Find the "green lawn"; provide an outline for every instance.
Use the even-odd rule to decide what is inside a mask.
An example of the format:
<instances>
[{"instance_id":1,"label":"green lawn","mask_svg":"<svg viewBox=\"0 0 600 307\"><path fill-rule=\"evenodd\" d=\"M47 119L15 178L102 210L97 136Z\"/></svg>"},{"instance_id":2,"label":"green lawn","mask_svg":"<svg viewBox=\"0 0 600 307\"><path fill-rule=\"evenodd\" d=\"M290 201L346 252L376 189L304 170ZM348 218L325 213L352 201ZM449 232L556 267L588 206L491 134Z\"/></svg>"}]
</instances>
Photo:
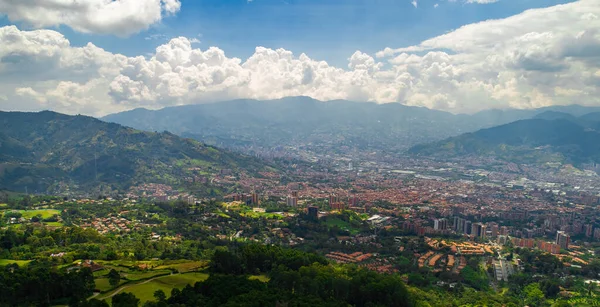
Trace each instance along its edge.
<instances>
[{"instance_id":1,"label":"green lawn","mask_svg":"<svg viewBox=\"0 0 600 307\"><path fill-rule=\"evenodd\" d=\"M44 209L40 210L19 210L19 211L23 216L24 217L22 218L29 219L39 214L41 215L43 219L49 218L56 214L56 215L60 215L60 211L52 209Z\"/></svg>"},{"instance_id":2,"label":"green lawn","mask_svg":"<svg viewBox=\"0 0 600 307\"><path fill-rule=\"evenodd\" d=\"M252 280L258 280L265 283L270 281L270 278L268 276L264 275L252 275L247 279Z\"/></svg>"},{"instance_id":3,"label":"green lawn","mask_svg":"<svg viewBox=\"0 0 600 307\"><path fill-rule=\"evenodd\" d=\"M109 279L107 278L97 278L93 281L95 281L95 289L96 289L103 292L103 291L107 291L112 289L114 288L111 284L110 286ZM127 281L121 280L119 284L122 284L126 282Z\"/></svg>"},{"instance_id":4,"label":"green lawn","mask_svg":"<svg viewBox=\"0 0 600 307\"><path fill-rule=\"evenodd\" d=\"M159 275L164 275L172 273L170 272L172 271L164 270L154 270L152 271L146 271L138 272L134 271L123 273L121 273L121 276L129 280L135 281L144 279L148 279Z\"/></svg>"},{"instance_id":5,"label":"green lawn","mask_svg":"<svg viewBox=\"0 0 600 307\"><path fill-rule=\"evenodd\" d=\"M163 265L156 267L155 269L159 270L164 269L175 269L180 272L183 273L194 271L201 269L207 266L209 262L203 261L191 261L193 262L185 261L187 262L175 263L166 263Z\"/></svg>"},{"instance_id":6,"label":"green lawn","mask_svg":"<svg viewBox=\"0 0 600 307\"><path fill-rule=\"evenodd\" d=\"M9 206L5 203L0 203L0 208L5 208Z\"/></svg>"},{"instance_id":7,"label":"green lawn","mask_svg":"<svg viewBox=\"0 0 600 307\"><path fill-rule=\"evenodd\" d=\"M45 225L53 227L61 227L64 225L60 222L44 222Z\"/></svg>"},{"instance_id":8,"label":"green lawn","mask_svg":"<svg viewBox=\"0 0 600 307\"><path fill-rule=\"evenodd\" d=\"M142 304L148 301L154 300L153 293L158 290L163 290L165 294L169 297L171 293L172 289L176 288L180 289L184 288L188 284L192 285L197 282L206 280L210 275L203 273L189 273L187 274L181 274L159 277L149 282L144 282L129 286L125 286L122 292L128 292L132 293L141 300ZM100 296L99 299L103 299Z\"/></svg>"},{"instance_id":9,"label":"green lawn","mask_svg":"<svg viewBox=\"0 0 600 307\"><path fill-rule=\"evenodd\" d=\"M28 263L32 261L28 260L16 260L4 259L0 259L0 266L5 266L9 264L15 263L19 265L19 266L23 266L28 264Z\"/></svg>"}]
</instances>

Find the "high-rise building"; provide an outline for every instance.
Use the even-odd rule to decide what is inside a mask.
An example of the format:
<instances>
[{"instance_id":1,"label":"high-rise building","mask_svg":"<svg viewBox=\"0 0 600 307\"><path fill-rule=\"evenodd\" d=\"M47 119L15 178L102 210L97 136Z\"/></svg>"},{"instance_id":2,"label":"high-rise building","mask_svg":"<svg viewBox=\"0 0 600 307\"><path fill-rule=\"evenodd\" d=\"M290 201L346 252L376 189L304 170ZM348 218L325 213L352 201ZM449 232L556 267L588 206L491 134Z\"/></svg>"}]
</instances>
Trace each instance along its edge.
<instances>
[{"instance_id":1,"label":"high-rise building","mask_svg":"<svg viewBox=\"0 0 600 307\"><path fill-rule=\"evenodd\" d=\"M331 194L329 197L329 205L331 206L333 204L338 202L338 199L336 195L335 194Z\"/></svg>"},{"instance_id":2,"label":"high-rise building","mask_svg":"<svg viewBox=\"0 0 600 307\"><path fill-rule=\"evenodd\" d=\"M587 224L585 227L585 236L588 237L592 237L593 235L593 228L594 230L593 224Z\"/></svg>"},{"instance_id":3,"label":"high-rise building","mask_svg":"<svg viewBox=\"0 0 600 307\"><path fill-rule=\"evenodd\" d=\"M316 219L318 218L318 207L313 206L309 206L307 209L308 215L310 217Z\"/></svg>"},{"instance_id":4,"label":"high-rise building","mask_svg":"<svg viewBox=\"0 0 600 307\"><path fill-rule=\"evenodd\" d=\"M288 196L286 200L287 206L294 207L298 206L297 205L297 198L293 196Z\"/></svg>"},{"instance_id":5,"label":"high-rise building","mask_svg":"<svg viewBox=\"0 0 600 307\"><path fill-rule=\"evenodd\" d=\"M344 203L342 202L336 202L329 205L332 210L342 210L347 209L344 207L346 207Z\"/></svg>"},{"instance_id":6,"label":"high-rise building","mask_svg":"<svg viewBox=\"0 0 600 307\"><path fill-rule=\"evenodd\" d=\"M291 196L296 198L300 197L298 195L298 191L292 191L292 192Z\"/></svg>"},{"instance_id":7,"label":"high-rise building","mask_svg":"<svg viewBox=\"0 0 600 307\"><path fill-rule=\"evenodd\" d=\"M470 234L475 237L481 237L481 234L483 225L480 223L473 223L471 227L471 232Z\"/></svg>"},{"instance_id":8,"label":"high-rise building","mask_svg":"<svg viewBox=\"0 0 600 307\"><path fill-rule=\"evenodd\" d=\"M467 220L464 222L463 233L469 235L467 234L471 234L472 228L471 223L472 225L472 222Z\"/></svg>"},{"instance_id":9,"label":"high-rise building","mask_svg":"<svg viewBox=\"0 0 600 307\"><path fill-rule=\"evenodd\" d=\"M491 233L492 237L497 237L499 233L499 226L497 224L493 224L491 227Z\"/></svg>"},{"instance_id":10,"label":"high-rise building","mask_svg":"<svg viewBox=\"0 0 600 307\"><path fill-rule=\"evenodd\" d=\"M556 240L556 242L555 243L560 246L561 249L568 249L568 248L570 241L570 236L563 231L557 231Z\"/></svg>"},{"instance_id":11,"label":"high-rise building","mask_svg":"<svg viewBox=\"0 0 600 307\"><path fill-rule=\"evenodd\" d=\"M600 228L596 228L594 231L593 238L596 239L600 239Z\"/></svg>"},{"instance_id":12,"label":"high-rise building","mask_svg":"<svg viewBox=\"0 0 600 307\"><path fill-rule=\"evenodd\" d=\"M258 193L253 192L251 196L251 202L253 205L257 205L261 204L259 202L259 197Z\"/></svg>"},{"instance_id":13,"label":"high-rise building","mask_svg":"<svg viewBox=\"0 0 600 307\"><path fill-rule=\"evenodd\" d=\"M447 228L447 220L442 218L443 219L434 219L434 229L437 230L446 230Z\"/></svg>"},{"instance_id":14,"label":"high-rise building","mask_svg":"<svg viewBox=\"0 0 600 307\"><path fill-rule=\"evenodd\" d=\"M350 196L349 202L350 206L358 206L359 202L359 198L356 196L352 196L351 198Z\"/></svg>"}]
</instances>

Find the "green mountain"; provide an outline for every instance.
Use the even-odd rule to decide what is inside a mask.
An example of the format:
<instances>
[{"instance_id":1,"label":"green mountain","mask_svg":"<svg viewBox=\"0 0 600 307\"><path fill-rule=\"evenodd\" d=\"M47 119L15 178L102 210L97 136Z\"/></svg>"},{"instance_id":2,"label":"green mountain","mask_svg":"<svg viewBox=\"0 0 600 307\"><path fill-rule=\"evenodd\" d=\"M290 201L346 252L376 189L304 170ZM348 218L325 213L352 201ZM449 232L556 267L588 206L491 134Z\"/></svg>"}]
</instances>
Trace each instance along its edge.
<instances>
[{"instance_id":1,"label":"green mountain","mask_svg":"<svg viewBox=\"0 0 600 307\"><path fill-rule=\"evenodd\" d=\"M197 174L207 175L223 169L256 171L264 166L253 158L220 150L191 139L184 139L170 133L156 133L144 132L84 116L71 116L45 111L38 113L0 112L0 189L23 191L27 188L29 192L46 192L62 184L81 190L87 190L101 185L121 190L140 183L162 183L177 184L186 176Z\"/></svg>"},{"instance_id":2,"label":"green mountain","mask_svg":"<svg viewBox=\"0 0 600 307\"><path fill-rule=\"evenodd\" d=\"M528 119L540 113L552 110L580 115L600 110L596 108L577 106L554 107L534 110L490 110L471 115L455 114L419 107L412 107L398 103L380 104L339 100L323 102L307 97L288 97L276 100L262 101L246 99L204 104L171 107L158 110L138 109L106 116L103 120L113 122L147 131L168 131L186 137L190 137L212 145L244 149L249 147L272 148L279 146L309 145L311 150L329 154L339 150L343 146L371 151L401 152L417 144L436 141L449 137L522 119Z\"/></svg>"},{"instance_id":3,"label":"green mountain","mask_svg":"<svg viewBox=\"0 0 600 307\"><path fill-rule=\"evenodd\" d=\"M412 147L409 151L412 155L452 158L472 156L492 156L519 163L539 163L553 161L560 161L577 164L592 162L600 162L600 132L593 127L598 127L598 122L592 121L593 116L587 115L575 118L568 114L564 115L553 113L547 113L534 119L522 120L507 124L462 135L437 142Z\"/></svg>"}]
</instances>

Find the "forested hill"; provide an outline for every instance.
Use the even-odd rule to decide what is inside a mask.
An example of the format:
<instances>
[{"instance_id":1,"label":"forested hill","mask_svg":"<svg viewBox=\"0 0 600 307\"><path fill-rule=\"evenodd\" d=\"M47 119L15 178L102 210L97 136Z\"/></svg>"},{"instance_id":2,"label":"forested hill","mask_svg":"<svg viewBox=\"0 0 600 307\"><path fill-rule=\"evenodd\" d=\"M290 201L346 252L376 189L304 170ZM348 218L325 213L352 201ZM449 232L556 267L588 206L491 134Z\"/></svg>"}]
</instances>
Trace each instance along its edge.
<instances>
[{"instance_id":1,"label":"forested hill","mask_svg":"<svg viewBox=\"0 0 600 307\"><path fill-rule=\"evenodd\" d=\"M106 123L91 117L81 116L70 116L48 111L38 113L0 112L0 188L18 191L44 192L54 188L61 183L70 187L84 189L103 185L115 189L124 189L133 184L145 182L172 183L178 182L190 167L202 168L203 173L217 172L221 169L239 170L241 168L252 171L262 168L262 164L253 158L220 150L190 139L185 139L166 132L160 133L143 132L112 123Z\"/></svg>"},{"instance_id":2,"label":"forested hill","mask_svg":"<svg viewBox=\"0 0 600 307\"><path fill-rule=\"evenodd\" d=\"M494 156L515 162L524 163L542 163L552 161L560 161L577 164L593 162L600 163L600 121L596 121L597 113L592 113L579 117L556 112L542 114L534 119L517 121L509 124L465 134L430 144L414 146L409 152L416 155L425 156L448 157L483 156Z\"/></svg>"}]
</instances>

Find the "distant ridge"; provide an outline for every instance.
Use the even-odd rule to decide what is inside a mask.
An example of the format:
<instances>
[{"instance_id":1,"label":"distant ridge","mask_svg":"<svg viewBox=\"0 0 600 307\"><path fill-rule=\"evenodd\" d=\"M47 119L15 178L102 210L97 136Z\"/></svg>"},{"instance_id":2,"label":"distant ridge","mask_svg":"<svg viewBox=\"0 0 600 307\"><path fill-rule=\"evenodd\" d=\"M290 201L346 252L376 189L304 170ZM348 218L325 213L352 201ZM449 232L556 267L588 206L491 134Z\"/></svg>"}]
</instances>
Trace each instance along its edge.
<instances>
[{"instance_id":1,"label":"distant ridge","mask_svg":"<svg viewBox=\"0 0 600 307\"><path fill-rule=\"evenodd\" d=\"M102 185L114 190L126 188L134 184L152 182L177 184L186 176L186 169L199 164L205 168L205 172L216 172L223 168L256 170L263 166L255 159L223 151L190 139L184 139L168 132L158 133L144 132L112 123L107 123L91 117L83 116L70 116L48 111L36 113L12 112L0 112L0 189L20 191L28 187L29 191L45 192L56 187L62 182L84 190Z\"/></svg>"}]
</instances>

